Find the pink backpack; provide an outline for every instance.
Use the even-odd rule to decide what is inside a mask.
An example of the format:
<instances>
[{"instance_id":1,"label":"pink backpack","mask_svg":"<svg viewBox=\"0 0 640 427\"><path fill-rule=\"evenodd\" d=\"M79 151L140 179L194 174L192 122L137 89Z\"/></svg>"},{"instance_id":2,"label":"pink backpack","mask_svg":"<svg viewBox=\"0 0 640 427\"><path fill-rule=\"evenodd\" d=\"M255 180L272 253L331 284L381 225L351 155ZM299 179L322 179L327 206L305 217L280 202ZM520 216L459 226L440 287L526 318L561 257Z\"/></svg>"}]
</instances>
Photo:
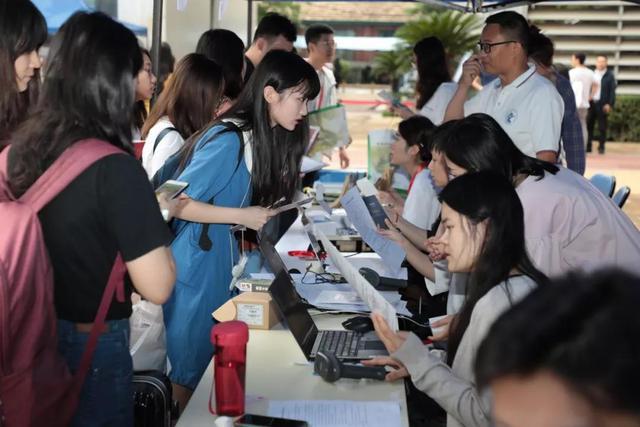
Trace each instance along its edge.
<instances>
[{"instance_id":1,"label":"pink backpack","mask_svg":"<svg viewBox=\"0 0 640 427\"><path fill-rule=\"evenodd\" d=\"M72 376L65 361L57 349L57 320L54 305L54 291L53 272L37 213L87 168L99 159L123 151L106 142L93 139L75 143L63 153L28 190L23 196L17 199L12 195L8 185L7 159L10 147L0 153L0 414L0 426L67 426L73 416L88 369L113 296L117 292L119 301L124 301L123 281L126 268L119 255L116 259L82 358L76 374Z\"/></svg>"}]
</instances>

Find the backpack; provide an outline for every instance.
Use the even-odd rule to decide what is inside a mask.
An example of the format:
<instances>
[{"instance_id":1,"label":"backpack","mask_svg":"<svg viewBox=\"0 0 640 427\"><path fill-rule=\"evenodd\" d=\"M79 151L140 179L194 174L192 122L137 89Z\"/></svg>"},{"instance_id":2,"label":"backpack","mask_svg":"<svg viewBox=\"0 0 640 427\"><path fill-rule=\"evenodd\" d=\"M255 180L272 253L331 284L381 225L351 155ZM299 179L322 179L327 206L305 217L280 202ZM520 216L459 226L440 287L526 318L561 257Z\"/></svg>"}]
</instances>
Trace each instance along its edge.
<instances>
[{"instance_id":1,"label":"backpack","mask_svg":"<svg viewBox=\"0 0 640 427\"><path fill-rule=\"evenodd\" d=\"M7 147L0 154L0 269L0 418L0 424L6 426L67 426L75 412L83 383L90 365L99 335L103 329L107 312L115 292L120 301L124 301L123 281L126 268L119 255L116 259L77 372L72 376L64 359L58 351L57 322L54 304L54 285L53 272L37 213L93 163L102 158L123 151L106 142L92 139L78 142L69 147L20 198L16 199L11 193L8 183L7 159L11 148Z\"/></svg>"}]
</instances>

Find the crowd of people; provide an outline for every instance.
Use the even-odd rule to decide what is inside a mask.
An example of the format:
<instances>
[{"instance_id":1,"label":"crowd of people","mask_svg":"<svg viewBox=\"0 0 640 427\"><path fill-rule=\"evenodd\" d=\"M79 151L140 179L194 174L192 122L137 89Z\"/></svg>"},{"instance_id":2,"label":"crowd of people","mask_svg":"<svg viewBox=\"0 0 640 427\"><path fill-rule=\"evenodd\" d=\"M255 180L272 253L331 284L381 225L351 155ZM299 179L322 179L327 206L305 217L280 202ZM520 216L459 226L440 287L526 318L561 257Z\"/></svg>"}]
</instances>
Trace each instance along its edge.
<instances>
[{"instance_id":1,"label":"crowd of people","mask_svg":"<svg viewBox=\"0 0 640 427\"><path fill-rule=\"evenodd\" d=\"M373 313L374 327L390 354L364 363L391 366L387 381L406 379L434 411L426 414L419 405L408 406L411 424L482 426L569 425L557 421L571 420L571 425L639 425L640 405L633 388L640 379L635 368L640 352L635 335L640 331L640 318L633 309L640 301L640 232L621 210L582 176L596 120L599 128L599 152L604 153L607 115L615 105L615 80L600 55L595 72L584 67L585 55L576 52L568 80L553 68L553 42L518 14L509 10L489 16L481 33L478 52L465 61L459 82L452 82L445 45L433 36L416 43L412 56L417 69L416 108L391 107L401 118L390 161L411 175L407 200L392 189L379 193L388 210L388 229L379 232L405 249L410 285L402 296L411 301L418 317L444 315L439 334L427 334L436 345L425 345L419 333L393 332L382 317ZM213 324L211 313L234 295L230 288L243 244L232 224L259 231L275 213L274 203L291 200L302 185L301 162L309 142L308 112L338 104L335 78L330 67L336 47L332 28L317 24L306 29L307 59L292 51L298 29L288 18L271 12L260 21L249 48L231 30L206 30L189 53L157 78L151 71L151 57L128 29L103 13L76 12L49 41L44 17L29 0L0 1L0 205L20 200L66 151L95 139L118 150L94 162L37 214L52 268L58 347L71 372L77 371L115 260L122 258L127 271L125 298L111 303L71 425L133 425L132 360L128 349L132 291L163 309L173 395L184 408L214 354L208 335ZM169 178L190 184L175 200L155 195L153 186ZM349 167L348 143L336 147L343 168ZM476 95L468 97L482 75L494 75ZM47 42L50 49L45 64L37 51ZM140 160L134 156L134 142L144 140ZM160 95L149 109L154 92Z\"/></svg>"}]
</instances>

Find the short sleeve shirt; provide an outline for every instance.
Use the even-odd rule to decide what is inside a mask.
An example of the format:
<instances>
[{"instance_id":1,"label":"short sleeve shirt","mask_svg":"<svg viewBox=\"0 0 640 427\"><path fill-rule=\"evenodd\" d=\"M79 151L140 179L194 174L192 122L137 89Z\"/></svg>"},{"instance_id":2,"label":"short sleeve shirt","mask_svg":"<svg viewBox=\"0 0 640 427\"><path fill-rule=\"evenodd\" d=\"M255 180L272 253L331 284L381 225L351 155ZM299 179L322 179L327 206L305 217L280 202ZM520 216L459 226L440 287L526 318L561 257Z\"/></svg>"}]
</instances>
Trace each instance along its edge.
<instances>
[{"instance_id":1,"label":"short sleeve shirt","mask_svg":"<svg viewBox=\"0 0 640 427\"><path fill-rule=\"evenodd\" d=\"M563 101L552 83L537 73L534 65L530 64L529 69L504 88L500 79L496 79L489 84L473 98L467 101L464 106L465 116L475 113L485 113L494 118L522 152L534 158L539 151L558 151L561 133L561 124L564 112Z\"/></svg>"},{"instance_id":2,"label":"short sleeve shirt","mask_svg":"<svg viewBox=\"0 0 640 427\"><path fill-rule=\"evenodd\" d=\"M577 67L569 70L569 74L570 80L575 93L576 105L577 108L585 109L589 109L589 97L592 87L595 82L594 72L586 67Z\"/></svg>"},{"instance_id":3,"label":"short sleeve shirt","mask_svg":"<svg viewBox=\"0 0 640 427\"><path fill-rule=\"evenodd\" d=\"M453 97L457 89L457 83L445 82L440 85L429 100L425 104L419 112L419 114L428 118L436 126L440 125L443 121L446 109L449 103Z\"/></svg>"},{"instance_id":4,"label":"short sleeve shirt","mask_svg":"<svg viewBox=\"0 0 640 427\"><path fill-rule=\"evenodd\" d=\"M39 213L45 240L50 256L54 273L55 303L58 318L74 322L93 322L117 253L121 254L125 262L131 261L159 247L169 245L172 236L162 216L147 176L139 161L129 154L118 154L105 157L92 165L72 182ZM126 286L125 303L114 301L107 315L108 320L125 319L131 315L130 286Z\"/></svg>"}]
</instances>

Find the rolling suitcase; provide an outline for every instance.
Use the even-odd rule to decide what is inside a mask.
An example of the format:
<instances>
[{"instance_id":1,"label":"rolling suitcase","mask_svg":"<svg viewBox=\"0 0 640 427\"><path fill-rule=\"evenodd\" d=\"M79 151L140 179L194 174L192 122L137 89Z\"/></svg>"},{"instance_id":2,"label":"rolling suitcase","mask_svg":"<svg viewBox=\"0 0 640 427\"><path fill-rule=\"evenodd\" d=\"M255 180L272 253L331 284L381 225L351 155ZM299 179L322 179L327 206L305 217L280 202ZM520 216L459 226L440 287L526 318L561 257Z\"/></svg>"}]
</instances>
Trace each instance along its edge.
<instances>
[{"instance_id":1,"label":"rolling suitcase","mask_svg":"<svg viewBox=\"0 0 640 427\"><path fill-rule=\"evenodd\" d=\"M172 419L176 418L178 413L177 402L173 402L171 382L168 377L159 371L139 371L134 373L133 380L134 408L134 427L170 427Z\"/></svg>"}]
</instances>

